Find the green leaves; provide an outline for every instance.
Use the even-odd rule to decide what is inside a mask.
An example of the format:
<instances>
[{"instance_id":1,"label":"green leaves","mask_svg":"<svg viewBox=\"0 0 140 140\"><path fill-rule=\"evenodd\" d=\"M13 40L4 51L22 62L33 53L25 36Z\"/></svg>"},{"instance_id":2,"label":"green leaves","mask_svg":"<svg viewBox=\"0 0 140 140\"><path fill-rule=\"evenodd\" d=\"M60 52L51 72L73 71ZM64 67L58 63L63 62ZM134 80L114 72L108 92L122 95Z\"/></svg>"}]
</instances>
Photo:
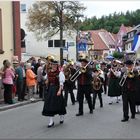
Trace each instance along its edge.
<instances>
[{"instance_id":1,"label":"green leaves","mask_svg":"<svg viewBox=\"0 0 140 140\"><path fill-rule=\"evenodd\" d=\"M87 18L83 21L80 27L81 30L90 30L105 29L110 32L114 33L118 33L120 27L123 23L125 26L129 26L133 27L135 24L135 26L139 24L140 16L140 10L135 10L137 11L131 12L127 11L126 14L122 13L123 12L119 13L114 12L113 14L109 14L109 16L102 16L101 18L97 19L96 16L87 19Z\"/></svg>"}]
</instances>

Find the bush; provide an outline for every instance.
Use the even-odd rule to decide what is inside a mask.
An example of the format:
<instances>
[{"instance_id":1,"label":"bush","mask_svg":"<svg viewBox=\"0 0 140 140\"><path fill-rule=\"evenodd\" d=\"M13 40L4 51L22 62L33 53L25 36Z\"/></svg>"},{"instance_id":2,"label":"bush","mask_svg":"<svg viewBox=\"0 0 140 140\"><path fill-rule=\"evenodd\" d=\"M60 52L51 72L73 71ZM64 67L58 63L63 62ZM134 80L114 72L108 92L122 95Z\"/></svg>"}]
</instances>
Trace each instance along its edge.
<instances>
[{"instance_id":1,"label":"bush","mask_svg":"<svg viewBox=\"0 0 140 140\"><path fill-rule=\"evenodd\" d=\"M113 54L113 57L117 59L122 59L124 56L123 52L119 52L115 51Z\"/></svg>"}]
</instances>

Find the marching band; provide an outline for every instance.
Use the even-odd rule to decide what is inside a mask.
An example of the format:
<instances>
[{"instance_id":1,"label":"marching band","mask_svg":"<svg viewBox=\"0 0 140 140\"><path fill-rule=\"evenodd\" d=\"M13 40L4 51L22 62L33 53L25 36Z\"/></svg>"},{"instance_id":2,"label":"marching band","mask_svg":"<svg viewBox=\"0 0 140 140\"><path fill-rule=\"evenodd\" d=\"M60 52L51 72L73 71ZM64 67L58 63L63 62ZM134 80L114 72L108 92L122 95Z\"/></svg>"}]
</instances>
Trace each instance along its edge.
<instances>
[{"instance_id":1,"label":"marching band","mask_svg":"<svg viewBox=\"0 0 140 140\"><path fill-rule=\"evenodd\" d=\"M47 60L47 67L45 67L45 74L47 74L46 85L47 87L45 93L44 105L42 115L46 116L50 116L50 121L48 127L52 127L54 125L53 118L54 115L59 114L60 116L60 123L64 123L64 114L66 114L66 110L68 98L68 94L70 94L72 105L75 105L76 99L73 91L76 83L77 91L77 98L79 105L78 114L77 112L76 116L80 116L84 115L84 96L88 104L90 114L93 114L93 110L95 109L96 99L98 95L101 109L103 106L103 102L102 93L107 94L110 98L110 106L113 102L113 98L116 97L116 103L119 103L121 95L122 96L123 114L123 119L120 121L124 122L129 120L129 105L131 112L131 118L133 119L135 118L135 114L139 112L138 106L140 105L140 85L139 87L140 79L140 73L138 69L138 62L129 60L123 63L119 60L115 60L110 63L104 62L96 62L90 61L86 58L80 58L79 63L80 61L81 65L77 67L73 61L69 61L63 65L63 68L59 68L58 63L52 58ZM64 96L62 95L64 90ZM61 77L59 76L61 72Z\"/></svg>"}]
</instances>

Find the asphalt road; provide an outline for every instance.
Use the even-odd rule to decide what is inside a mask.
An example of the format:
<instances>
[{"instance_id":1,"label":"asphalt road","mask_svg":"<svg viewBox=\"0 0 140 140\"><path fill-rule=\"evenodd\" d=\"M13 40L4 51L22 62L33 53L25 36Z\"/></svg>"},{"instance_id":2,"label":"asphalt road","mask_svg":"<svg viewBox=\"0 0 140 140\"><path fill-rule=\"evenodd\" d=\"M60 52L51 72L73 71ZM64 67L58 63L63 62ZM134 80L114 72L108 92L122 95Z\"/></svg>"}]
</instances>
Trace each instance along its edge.
<instances>
[{"instance_id":1,"label":"asphalt road","mask_svg":"<svg viewBox=\"0 0 140 140\"><path fill-rule=\"evenodd\" d=\"M112 139L119 139L123 138L130 139L140 138L140 115L137 115L135 120L130 119L128 122L121 122L122 116L122 103L117 104L117 103L112 104L114 105L108 105L108 100L109 98L105 95L103 95L104 103L104 107L100 109L98 101L97 102L96 109L95 109L93 114L89 114L88 104L84 103L84 116L76 117L75 114L77 113L78 109L78 103L74 106L72 106L70 101L69 104L67 108L67 115L65 116L65 120L64 124L59 125L59 116L55 116L55 126L52 128L47 128L48 122L48 118L41 115L41 113L43 106L43 102L41 101L36 103L30 104L20 107L0 112L0 139L4 138L9 139L33 138L38 139L38 138L47 139L88 139L92 138L93 139L101 138L107 139L111 138Z\"/></svg>"}]
</instances>

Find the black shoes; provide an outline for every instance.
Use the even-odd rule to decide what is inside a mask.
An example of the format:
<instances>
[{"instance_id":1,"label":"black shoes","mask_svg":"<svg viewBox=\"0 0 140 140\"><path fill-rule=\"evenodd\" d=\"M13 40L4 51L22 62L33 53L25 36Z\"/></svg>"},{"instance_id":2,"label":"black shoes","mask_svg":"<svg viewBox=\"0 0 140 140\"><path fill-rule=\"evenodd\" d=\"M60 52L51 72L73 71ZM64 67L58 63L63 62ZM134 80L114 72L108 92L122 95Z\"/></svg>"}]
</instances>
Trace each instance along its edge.
<instances>
[{"instance_id":1,"label":"black shoes","mask_svg":"<svg viewBox=\"0 0 140 140\"><path fill-rule=\"evenodd\" d=\"M84 114L82 113L77 113L76 116L82 116Z\"/></svg>"},{"instance_id":2,"label":"black shoes","mask_svg":"<svg viewBox=\"0 0 140 140\"><path fill-rule=\"evenodd\" d=\"M73 102L72 105L75 105L75 102Z\"/></svg>"},{"instance_id":3,"label":"black shoes","mask_svg":"<svg viewBox=\"0 0 140 140\"><path fill-rule=\"evenodd\" d=\"M90 114L93 114L93 110L90 110Z\"/></svg>"},{"instance_id":4,"label":"black shoes","mask_svg":"<svg viewBox=\"0 0 140 140\"><path fill-rule=\"evenodd\" d=\"M121 120L121 122L125 122L129 120L128 118L125 118Z\"/></svg>"},{"instance_id":5,"label":"black shoes","mask_svg":"<svg viewBox=\"0 0 140 140\"><path fill-rule=\"evenodd\" d=\"M133 115L132 114L131 119L135 119L135 115Z\"/></svg>"},{"instance_id":6,"label":"black shoes","mask_svg":"<svg viewBox=\"0 0 140 140\"><path fill-rule=\"evenodd\" d=\"M54 122L50 125L48 125L48 128L50 128L54 126Z\"/></svg>"},{"instance_id":7,"label":"black shoes","mask_svg":"<svg viewBox=\"0 0 140 140\"><path fill-rule=\"evenodd\" d=\"M63 124L64 123L64 119L63 122L61 119L60 124Z\"/></svg>"}]
</instances>

